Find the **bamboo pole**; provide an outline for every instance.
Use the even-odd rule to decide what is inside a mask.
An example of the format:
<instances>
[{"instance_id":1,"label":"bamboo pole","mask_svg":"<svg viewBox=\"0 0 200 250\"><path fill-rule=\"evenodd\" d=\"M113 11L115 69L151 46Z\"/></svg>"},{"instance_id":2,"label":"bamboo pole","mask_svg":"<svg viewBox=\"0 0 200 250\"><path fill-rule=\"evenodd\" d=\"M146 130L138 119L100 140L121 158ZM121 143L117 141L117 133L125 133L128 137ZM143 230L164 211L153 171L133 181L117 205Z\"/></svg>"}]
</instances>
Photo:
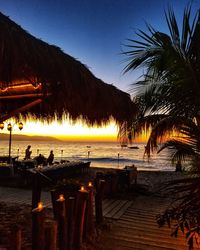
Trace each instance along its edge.
<instances>
[{"instance_id":1,"label":"bamboo pole","mask_svg":"<svg viewBox=\"0 0 200 250\"><path fill-rule=\"evenodd\" d=\"M65 199L63 195L61 195L60 194L59 199L56 200L56 209L57 213L58 229L58 235L59 243L58 241L59 249L62 250L66 250L67 248L67 234L66 217Z\"/></svg>"},{"instance_id":2,"label":"bamboo pole","mask_svg":"<svg viewBox=\"0 0 200 250\"><path fill-rule=\"evenodd\" d=\"M95 232L94 217L93 205L94 197L94 188L92 182L89 182L87 188L88 192L89 192L87 205L86 210L86 215L85 232L85 237L87 237L87 234L90 235L94 233Z\"/></svg>"},{"instance_id":3,"label":"bamboo pole","mask_svg":"<svg viewBox=\"0 0 200 250\"><path fill-rule=\"evenodd\" d=\"M32 192L32 209L33 209L37 207L39 202L40 202L41 194L41 182L40 177L38 173L36 173L36 175L35 173L33 177Z\"/></svg>"},{"instance_id":4,"label":"bamboo pole","mask_svg":"<svg viewBox=\"0 0 200 250\"><path fill-rule=\"evenodd\" d=\"M39 203L37 207L38 208L33 209L32 212L32 250L44 250L45 244L45 235L44 226L45 210L41 203Z\"/></svg>"},{"instance_id":5,"label":"bamboo pole","mask_svg":"<svg viewBox=\"0 0 200 250\"><path fill-rule=\"evenodd\" d=\"M22 244L21 229L16 225L14 225L11 229L10 239L10 243L11 245L9 249L12 250L21 250Z\"/></svg>"},{"instance_id":6,"label":"bamboo pole","mask_svg":"<svg viewBox=\"0 0 200 250\"><path fill-rule=\"evenodd\" d=\"M96 219L96 223L99 224L103 222L103 210L102 205L103 197L104 189L106 184L105 180L99 180L99 186L96 193L95 198L95 209Z\"/></svg>"},{"instance_id":7,"label":"bamboo pole","mask_svg":"<svg viewBox=\"0 0 200 250\"><path fill-rule=\"evenodd\" d=\"M49 221L45 221L45 250L57 250L57 222L54 220L47 220Z\"/></svg>"},{"instance_id":8,"label":"bamboo pole","mask_svg":"<svg viewBox=\"0 0 200 250\"><path fill-rule=\"evenodd\" d=\"M74 244L74 240L76 240L74 236L75 230L75 197L69 197L66 203L66 220L67 228L68 242L67 249L70 250L74 250L73 248Z\"/></svg>"},{"instance_id":9,"label":"bamboo pole","mask_svg":"<svg viewBox=\"0 0 200 250\"><path fill-rule=\"evenodd\" d=\"M52 205L53 211L54 219L57 219L56 202L56 200L57 200L59 196L57 191L55 190L51 190L50 193L51 191L51 195Z\"/></svg>"},{"instance_id":10,"label":"bamboo pole","mask_svg":"<svg viewBox=\"0 0 200 250\"><path fill-rule=\"evenodd\" d=\"M75 223L74 240L74 250L78 250L81 249L83 238L83 230L85 218L85 216L86 202L88 198L88 191L82 187L81 188L78 192L77 198L75 219Z\"/></svg>"}]
</instances>

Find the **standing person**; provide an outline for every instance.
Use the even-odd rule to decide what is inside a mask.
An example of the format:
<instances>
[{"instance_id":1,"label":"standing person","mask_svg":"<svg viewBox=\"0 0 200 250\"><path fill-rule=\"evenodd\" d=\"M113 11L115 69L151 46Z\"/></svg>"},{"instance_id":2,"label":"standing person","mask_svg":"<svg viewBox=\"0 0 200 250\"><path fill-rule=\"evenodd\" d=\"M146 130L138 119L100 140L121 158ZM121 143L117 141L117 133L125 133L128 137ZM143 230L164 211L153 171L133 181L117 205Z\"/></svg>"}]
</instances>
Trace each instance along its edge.
<instances>
[{"instance_id":1,"label":"standing person","mask_svg":"<svg viewBox=\"0 0 200 250\"><path fill-rule=\"evenodd\" d=\"M176 165L176 172L182 172L182 168L181 161L179 159Z\"/></svg>"},{"instance_id":2,"label":"standing person","mask_svg":"<svg viewBox=\"0 0 200 250\"><path fill-rule=\"evenodd\" d=\"M32 151L30 150L31 146L32 145L28 145L25 151L25 158L24 159L26 160L31 158Z\"/></svg>"},{"instance_id":3,"label":"standing person","mask_svg":"<svg viewBox=\"0 0 200 250\"><path fill-rule=\"evenodd\" d=\"M51 150L49 155L47 159L47 164L52 165L53 163L54 157L53 150Z\"/></svg>"}]
</instances>

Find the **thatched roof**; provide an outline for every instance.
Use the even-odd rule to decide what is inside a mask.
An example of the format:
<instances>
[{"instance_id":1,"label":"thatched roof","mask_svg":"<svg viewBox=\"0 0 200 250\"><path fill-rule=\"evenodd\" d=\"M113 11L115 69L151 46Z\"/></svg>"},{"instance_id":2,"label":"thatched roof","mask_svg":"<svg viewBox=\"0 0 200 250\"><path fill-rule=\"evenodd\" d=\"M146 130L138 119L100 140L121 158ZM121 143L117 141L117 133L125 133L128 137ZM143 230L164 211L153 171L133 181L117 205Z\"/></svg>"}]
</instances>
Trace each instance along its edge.
<instances>
[{"instance_id":1,"label":"thatched roof","mask_svg":"<svg viewBox=\"0 0 200 250\"><path fill-rule=\"evenodd\" d=\"M118 122L121 122L127 118L133 110L134 107L129 95L113 86L105 83L96 77L89 71L87 67L77 60L63 52L60 48L42 41L31 35L7 17L0 13L0 103L0 111L2 115L1 120L10 116L16 116L21 112L25 118L29 112L39 119L51 120L56 114L59 120L61 119L64 111L73 120L80 118L84 119L89 125L105 123L112 117Z\"/></svg>"}]
</instances>

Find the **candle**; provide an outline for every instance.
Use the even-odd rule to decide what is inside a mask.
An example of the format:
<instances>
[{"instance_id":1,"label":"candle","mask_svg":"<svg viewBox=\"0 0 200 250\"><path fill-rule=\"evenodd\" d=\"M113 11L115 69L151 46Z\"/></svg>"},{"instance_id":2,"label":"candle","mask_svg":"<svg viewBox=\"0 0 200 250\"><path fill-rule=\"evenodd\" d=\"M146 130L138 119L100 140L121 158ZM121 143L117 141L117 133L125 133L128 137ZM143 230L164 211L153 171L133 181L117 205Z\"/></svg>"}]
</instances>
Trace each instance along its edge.
<instances>
[{"instance_id":1,"label":"candle","mask_svg":"<svg viewBox=\"0 0 200 250\"><path fill-rule=\"evenodd\" d=\"M85 191L84 185L83 187L82 185L80 191Z\"/></svg>"},{"instance_id":2,"label":"candle","mask_svg":"<svg viewBox=\"0 0 200 250\"><path fill-rule=\"evenodd\" d=\"M62 194L60 194L59 197L59 201L65 201L64 195Z\"/></svg>"},{"instance_id":3,"label":"candle","mask_svg":"<svg viewBox=\"0 0 200 250\"><path fill-rule=\"evenodd\" d=\"M41 201L40 203L39 201L37 209L40 211L43 209L43 205Z\"/></svg>"},{"instance_id":4,"label":"candle","mask_svg":"<svg viewBox=\"0 0 200 250\"><path fill-rule=\"evenodd\" d=\"M88 192L84 186L81 186L80 190L79 191L79 192L84 193L88 193Z\"/></svg>"},{"instance_id":5,"label":"candle","mask_svg":"<svg viewBox=\"0 0 200 250\"><path fill-rule=\"evenodd\" d=\"M89 181L88 186L88 187L92 187L93 186L91 181L90 183Z\"/></svg>"}]
</instances>

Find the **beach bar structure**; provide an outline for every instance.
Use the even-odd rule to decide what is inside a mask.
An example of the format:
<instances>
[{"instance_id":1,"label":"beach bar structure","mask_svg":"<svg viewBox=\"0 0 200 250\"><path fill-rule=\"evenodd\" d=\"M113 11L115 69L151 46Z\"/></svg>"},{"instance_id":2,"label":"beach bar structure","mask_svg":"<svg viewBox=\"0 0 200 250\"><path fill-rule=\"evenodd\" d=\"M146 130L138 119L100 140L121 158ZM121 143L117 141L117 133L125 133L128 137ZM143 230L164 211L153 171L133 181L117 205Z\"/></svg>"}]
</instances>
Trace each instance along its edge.
<instances>
[{"instance_id":1,"label":"beach bar structure","mask_svg":"<svg viewBox=\"0 0 200 250\"><path fill-rule=\"evenodd\" d=\"M55 45L51 45L31 35L8 17L0 12L0 62L1 66L0 71L0 123L12 117L19 118L19 114L24 119L28 118L30 114L36 119L43 121L51 121L56 117L60 121L65 113L73 121L80 119L84 120L89 125L101 125L106 123L113 117L117 123L121 123L129 117L133 112L135 107L128 94L118 89L112 85L108 84L97 78L90 72L86 66L71 56L65 53Z\"/></svg>"}]
</instances>

